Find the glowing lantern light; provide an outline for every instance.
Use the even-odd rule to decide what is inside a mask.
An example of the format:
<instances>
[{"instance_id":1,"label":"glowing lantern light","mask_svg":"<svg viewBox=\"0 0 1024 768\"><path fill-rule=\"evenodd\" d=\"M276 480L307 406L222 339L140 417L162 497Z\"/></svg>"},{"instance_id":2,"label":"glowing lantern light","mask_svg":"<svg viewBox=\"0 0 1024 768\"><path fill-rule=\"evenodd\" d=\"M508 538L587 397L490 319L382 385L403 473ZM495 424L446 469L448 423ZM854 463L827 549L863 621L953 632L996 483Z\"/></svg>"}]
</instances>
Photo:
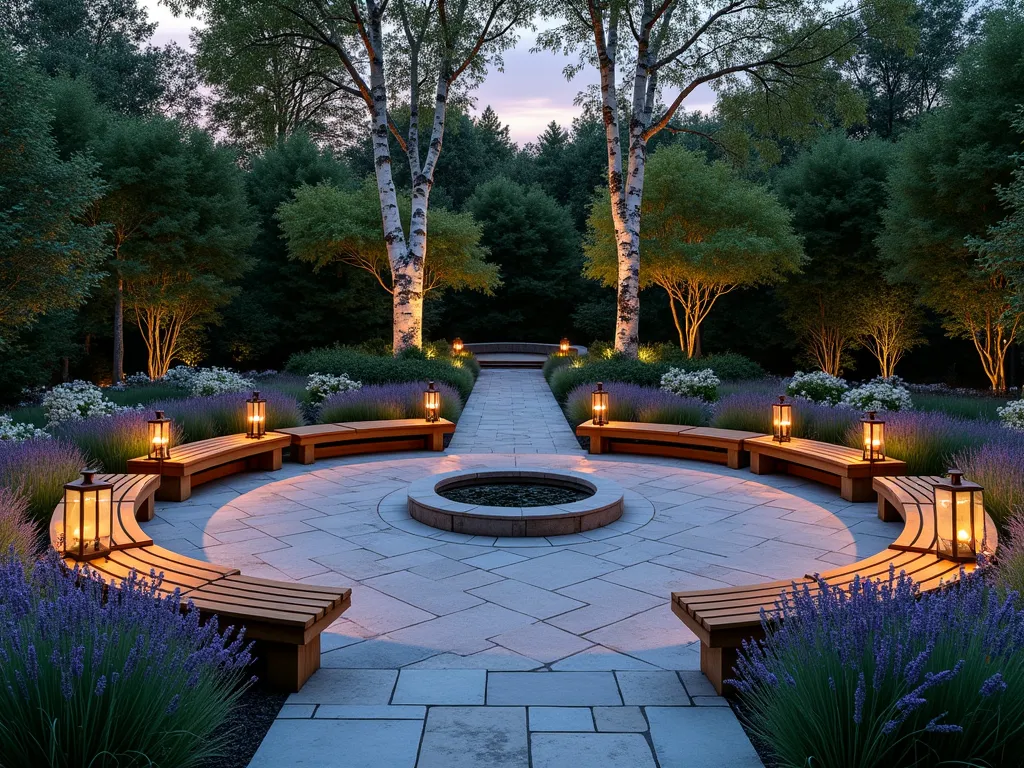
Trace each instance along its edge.
<instances>
[{"instance_id":1,"label":"glowing lantern light","mask_svg":"<svg viewBox=\"0 0 1024 768\"><path fill-rule=\"evenodd\" d=\"M436 422L440 419L441 401L440 392L436 389L434 381L429 381L427 390L424 391L424 402L425 420L428 422Z\"/></svg>"},{"instance_id":2,"label":"glowing lantern light","mask_svg":"<svg viewBox=\"0 0 1024 768\"><path fill-rule=\"evenodd\" d=\"M885 445L884 430L885 422L876 418L876 411L868 411L865 418L861 420L863 433L863 449L862 456L863 460L872 462L885 460Z\"/></svg>"},{"instance_id":3,"label":"glowing lantern light","mask_svg":"<svg viewBox=\"0 0 1024 768\"><path fill-rule=\"evenodd\" d=\"M592 419L594 426L603 426L608 423L609 411L609 393L603 387L603 383L599 382L592 394Z\"/></svg>"},{"instance_id":4,"label":"glowing lantern light","mask_svg":"<svg viewBox=\"0 0 1024 768\"><path fill-rule=\"evenodd\" d=\"M112 530L113 509L112 504L112 484L95 480L95 472L91 470L82 470L83 478L64 485L63 529L64 533L63 554L79 560L86 560L107 555L113 549Z\"/></svg>"},{"instance_id":5,"label":"glowing lantern light","mask_svg":"<svg viewBox=\"0 0 1024 768\"><path fill-rule=\"evenodd\" d=\"M246 436L251 439L260 439L265 436L266 430L266 400L261 398L259 391L254 391L252 397L246 401L246 415L247 431Z\"/></svg>"},{"instance_id":6,"label":"glowing lantern light","mask_svg":"<svg viewBox=\"0 0 1024 768\"><path fill-rule=\"evenodd\" d=\"M166 418L163 411L157 410L155 418L148 421L149 448L148 458L152 460L163 460L170 459L171 439L171 420Z\"/></svg>"},{"instance_id":7,"label":"glowing lantern light","mask_svg":"<svg viewBox=\"0 0 1024 768\"><path fill-rule=\"evenodd\" d=\"M779 402L772 405L773 440L780 443L789 442L792 436L792 404L786 402L785 396L779 396Z\"/></svg>"},{"instance_id":8,"label":"glowing lantern light","mask_svg":"<svg viewBox=\"0 0 1024 768\"><path fill-rule=\"evenodd\" d=\"M955 468L948 471L949 480L935 485L933 493L935 536L935 552L939 557L953 561L972 562L984 551L986 536L986 517L983 500L983 489L980 485L962 479L963 473Z\"/></svg>"}]
</instances>

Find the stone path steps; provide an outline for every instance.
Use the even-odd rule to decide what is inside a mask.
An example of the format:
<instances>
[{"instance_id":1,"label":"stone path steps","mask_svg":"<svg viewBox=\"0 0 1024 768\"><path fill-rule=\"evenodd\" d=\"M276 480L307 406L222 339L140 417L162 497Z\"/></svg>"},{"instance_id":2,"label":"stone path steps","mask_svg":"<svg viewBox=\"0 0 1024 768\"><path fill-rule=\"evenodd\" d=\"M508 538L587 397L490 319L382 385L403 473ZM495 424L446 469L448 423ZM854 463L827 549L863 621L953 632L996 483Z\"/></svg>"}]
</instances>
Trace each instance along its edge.
<instances>
[{"instance_id":1,"label":"stone path steps","mask_svg":"<svg viewBox=\"0 0 1024 768\"><path fill-rule=\"evenodd\" d=\"M468 401L448 449L448 453L514 453L583 454L572 431L541 373L536 370L519 370L483 369Z\"/></svg>"},{"instance_id":2,"label":"stone path steps","mask_svg":"<svg viewBox=\"0 0 1024 768\"><path fill-rule=\"evenodd\" d=\"M352 768L589 768L755 768L762 765L730 709L699 672L639 671L597 672L489 672L482 670L402 670L322 670L299 695L292 696L251 764L252 768L275 768L286 765ZM307 746L312 739L320 751Z\"/></svg>"}]
</instances>

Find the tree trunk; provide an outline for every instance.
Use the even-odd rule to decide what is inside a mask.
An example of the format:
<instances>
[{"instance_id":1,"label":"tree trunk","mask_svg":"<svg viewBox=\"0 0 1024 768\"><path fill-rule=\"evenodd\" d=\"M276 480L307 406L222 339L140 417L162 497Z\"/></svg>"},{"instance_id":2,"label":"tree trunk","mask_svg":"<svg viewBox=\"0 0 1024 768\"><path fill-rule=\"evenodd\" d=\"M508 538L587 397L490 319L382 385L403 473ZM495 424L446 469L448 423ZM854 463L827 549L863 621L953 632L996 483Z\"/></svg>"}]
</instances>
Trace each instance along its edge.
<instances>
[{"instance_id":1,"label":"tree trunk","mask_svg":"<svg viewBox=\"0 0 1024 768\"><path fill-rule=\"evenodd\" d=\"M114 308L113 347L113 367L112 378L114 383L118 383L124 380L124 306L123 302L124 290L123 280L118 276L115 293Z\"/></svg>"}]
</instances>

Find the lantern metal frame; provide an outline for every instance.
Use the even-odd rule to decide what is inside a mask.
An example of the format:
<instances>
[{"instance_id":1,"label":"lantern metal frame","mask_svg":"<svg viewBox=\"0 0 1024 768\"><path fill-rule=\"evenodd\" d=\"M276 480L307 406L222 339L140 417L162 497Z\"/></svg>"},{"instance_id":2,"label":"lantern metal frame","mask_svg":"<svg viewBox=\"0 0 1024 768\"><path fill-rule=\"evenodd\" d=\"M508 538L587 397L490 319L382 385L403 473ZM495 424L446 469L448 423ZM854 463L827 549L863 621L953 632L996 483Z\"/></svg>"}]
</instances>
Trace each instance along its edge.
<instances>
[{"instance_id":1,"label":"lantern metal frame","mask_svg":"<svg viewBox=\"0 0 1024 768\"><path fill-rule=\"evenodd\" d=\"M598 382L595 390L592 391L592 422L594 426L604 426L608 424L609 418L608 419L610 404L609 395L608 391L603 388L603 382Z\"/></svg>"},{"instance_id":2,"label":"lantern metal frame","mask_svg":"<svg viewBox=\"0 0 1024 768\"><path fill-rule=\"evenodd\" d=\"M987 523L983 497L983 489L981 485L963 479L963 473L955 468L948 471L949 480L933 485L934 534L934 552L940 558L957 562L974 562L985 550L987 535Z\"/></svg>"},{"instance_id":3,"label":"lantern metal frame","mask_svg":"<svg viewBox=\"0 0 1024 768\"><path fill-rule=\"evenodd\" d=\"M452 353L458 356L462 354L464 350L464 343L460 337L456 337L452 343Z\"/></svg>"},{"instance_id":4,"label":"lantern metal frame","mask_svg":"<svg viewBox=\"0 0 1024 768\"><path fill-rule=\"evenodd\" d=\"M778 397L778 402L772 404L772 423L773 433L772 440L779 443L790 442L792 437L793 411L792 402L786 402L786 397L784 395Z\"/></svg>"},{"instance_id":5,"label":"lantern metal frame","mask_svg":"<svg viewBox=\"0 0 1024 768\"><path fill-rule=\"evenodd\" d=\"M266 433L266 400L260 397L260 391L254 390L251 398L245 400L245 409L247 430L246 437L250 439L262 439Z\"/></svg>"},{"instance_id":6,"label":"lantern metal frame","mask_svg":"<svg viewBox=\"0 0 1024 768\"><path fill-rule=\"evenodd\" d=\"M862 428L862 460L870 462L884 461L886 457L885 448L885 421L876 418L877 411L867 411L864 419L861 420Z\"/></svg>"},{"instance_id":7,"label":"lantern metal frame","mask_svg":"<svg viewBox=\"0 0 1024 768\"><path fill-rule=\"evenodd\" d=\"M440 421L441 401L441 396L440 391L436 389L435 382L429 381L427 390L424 391L424 414L426 422L433 423Z\"/></svg>"},{"instance_id":8,"label":"lantern metal frame","mask_svg":"<svg viewBox=\"0 0 1024 768\"><path fill-rule=\"evenodd\" d=\"M148 420L149 451L148 458L155 461L167 460L171 458L171 419L164 417L164 411L157 409L155 418Z\"/></svg>"},{"instance_id":9,"label":"lantern metal frame","mask_svg":"<svg viewBox=\"0 0 1024 768\"><path fill-rule=\"evenodd\" d=\"M562 337L559 343L559 354L564 355L569 355L571 348L571 343L567 337Z\"/></svg>"},{"instance_id":10,"label":"lantern metal frame","mask_svg":"<svg viewBox=\"0 0 1024 768\"><path fill-rule=\"evenodd\" d=\"M96 470L82 469L82 478L64 485L63 522L63 555L78 560L90 560L108 555L116 546L113 537L113 508L112 497L113 483L95 480Z\"/></svg>"}]
</instances>

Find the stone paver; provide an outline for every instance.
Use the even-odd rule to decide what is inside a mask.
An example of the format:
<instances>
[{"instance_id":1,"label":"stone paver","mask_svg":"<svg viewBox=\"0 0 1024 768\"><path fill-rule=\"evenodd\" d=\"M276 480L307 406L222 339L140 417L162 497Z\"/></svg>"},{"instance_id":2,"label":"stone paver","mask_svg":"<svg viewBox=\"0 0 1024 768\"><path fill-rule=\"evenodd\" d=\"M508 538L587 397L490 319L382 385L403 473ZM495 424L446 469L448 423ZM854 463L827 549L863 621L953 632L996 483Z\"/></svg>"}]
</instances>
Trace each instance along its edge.
<instances>
[{"instance_id":1,"label":"stone paver","mask_svg":"<svg viewBox=\"0 0 1024 768\"><path fill-rule=\"evenodd\" d=\"M582 707L529 707L528 711L529 725L529 731L534 732L591 732L595 730L594 717L590 708Z\"/></svg>"},{"instance_id":2,"label":"stone paver","mask_svg":"<svg viewBox=\"0 0 1024 768\"><path fill-rule=\"evenodd\" d=\"M668 610L668 592L678 589L746 584L818 571L881 551L896 536L897 526L878 521L872 504L846 504L834 490L794 476L764 476L678 459L616 455L589 457L580 448L539 371L483 371L446 452L347 457L224 478L200 487L186 503L158 503L154 520L143 527L158 543L189 556L240 568L253 576L353 588L353 606L322 637L322 668L284 708L251 764L390 768L442 766L529 766L527 707L553 721L562 715L566 732L533 730L532 764L581 768L592 755L621 751L630 766L653 764L646 728L661 766L759 766L736 717L699 671L697 638ZM569 536L529 539L497 539L429 529L408 518L404 494L409 483L428 475L462 469L512 465L598 472L626 489L626 513L612 526ZM576 731L590 717L587 732Z\"/></svg>"}]
</instances>

